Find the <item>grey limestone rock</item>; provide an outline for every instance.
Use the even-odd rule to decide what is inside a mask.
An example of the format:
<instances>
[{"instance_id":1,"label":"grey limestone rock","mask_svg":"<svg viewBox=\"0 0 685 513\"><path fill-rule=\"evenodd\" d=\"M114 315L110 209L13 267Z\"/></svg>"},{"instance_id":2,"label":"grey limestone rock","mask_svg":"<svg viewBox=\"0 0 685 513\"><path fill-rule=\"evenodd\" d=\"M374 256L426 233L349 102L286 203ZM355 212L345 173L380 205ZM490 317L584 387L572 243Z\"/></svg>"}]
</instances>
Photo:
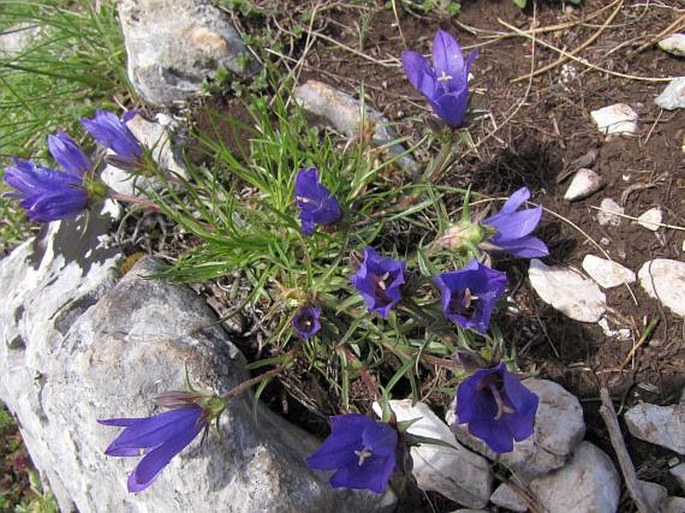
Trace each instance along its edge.
<instances>
[{"instance_id":1,"label":"grey limestone rock","mask_svg":"<svg viewBox=\"0 0 685 513\"><path fill-rule=\"evenodd\" d=\"M519 498L511 487L507 483L503 483L495 490L490 499L493 504L511 511L522 513L528 511L528 506Z\"/></svg>"},{"instance_id":2,"label":"grey limestone rock","mask_svg":"<svg viewBox=\"0 0 685 513\"><path fill-rule=\"evenodd\" d=\"M362 103L351 96L317 80L310 80L305 83L296 87L294 91L294 96L306 112L350 138L358 138L364 136L365 123L371 128L371 142L377 146L386 146L391 155L396 156L400 166L415 175L419 172L415 161L406 154L406 150L399 144L391 144L398 138L387 119L368 105L364 104L362 113Z\"/></svg>"},{"instance_id":3,"label":"grey limestone rock","mask_svg":"<svg viewBox=\"0 0 685 513\"><path fill-rule=\"evenodd\" d=\"M624 418L629 431L634 436L640 439L672 450L681 454L685 454L685 406L681 405L660 406L647 403L641 403L631 408L625 413Z\"/></svg>"},{"instance_id":4,"label":"grey limestone rock","mask_svg":"<svg viewBox=\"0 0 685 513\"><path fill-rule=\"evenodd\" d=\"M527 388L539 396L539 404L535 421L535 433L525 441L514 443L514 449L511 453L497 454L492 451L479 439L468 433L468 424L458 424L453 406L449 409L446 420L460 442L493 460L500 462L527 480L563 466L570 457L574 449L583 439L585 432L582 408L577 398L552 381L530 378L522 382Z\"/></svg>"},{"instance_id":5,"label":"grey limestone rock","mask_svg":"<svg viewBox=\"0 0 685 513\"><path fill-rule=\"evenodd\" d=\"M159 106L185 100L200 93L203 80L214 75L221 68L246 77L254 68L241 37L224 14L207 0L121 0L118 10L128 57L128 76L139 95L148 103Z\"/></svg>"},{"instance_id":6,"label":"grey limestone rock","mask_svg":"<svg viewBox=\"0 0 685 513\"><path fill-rule=\"evenodd\" d=\"M678 77L671 81L661 94L655 98L654 102L658 106L666 110L674 110L680 108L685 108L685 77Z\"/></svg>"},{"instance_id":7,"label":"grey limestone rock","mask_svg":"<svg viewBox=\"0 0 685 513\"><path fill-rule=\"evenodd\" d=\"M565 466L544 476L537 478L530 483L531 490L548 513L616 513L620 496L620 478L610 458L601 450L588 442L581 442L574 452L572 460Z\"/></svg>"}]
</instances>

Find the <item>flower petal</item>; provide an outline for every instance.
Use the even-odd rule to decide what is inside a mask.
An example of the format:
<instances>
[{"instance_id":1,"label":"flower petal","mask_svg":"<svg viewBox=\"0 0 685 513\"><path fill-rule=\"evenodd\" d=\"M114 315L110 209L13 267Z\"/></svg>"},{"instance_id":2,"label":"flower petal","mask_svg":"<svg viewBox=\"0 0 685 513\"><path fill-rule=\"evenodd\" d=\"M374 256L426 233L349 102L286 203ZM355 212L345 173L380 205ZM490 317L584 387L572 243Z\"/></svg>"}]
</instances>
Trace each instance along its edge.
<instances>
[{"instance_id":1,"label":"flower petal","mask_svg":"<svg viewBox=\"0 0 685 513\"><path fill-rule=\"evenodd\" d=\"M129 477L128 484L128 488L129 492L133 493L142 491L150 485L161 471L170 461L175 456L184 448L191 443L204 426L202 423L196 423L191 427L185 427L176 433L174 437L168 440L163 444L146 454L136 467Z\"/></svg>"},{"instance_id":2,"label":"flower petal","mask_svg":"<svg viewBox=\"0 0 685 513\"><path fill-rule=\"evenodd\" d=\"M73 139L65 132L59 130L57 134L48 136L48 148L54 159L69 173L80 178L92 169L93 165Z\"/></svg>"},{"instance_id":3,"label":"flower petal","mask_svg":"<svg viewBox=\"0 0 685 513\"><path fill-rule=\"evenodd\" d=\"M436 94L438 87L435 75L424 56L417 52L408 50L402 52L401 58L405 74L414 88L428 98L432 99Z\"/></svg>"},{"instance_id":4,"label":"flower petal","mask_svg":"<svg viewBox=\"0 0 685 513\"><path fill-rule=\"evenodd\" d=\"M454 80L458 77L462 82L464 78L464 62L461 49L454 37L446 31L438 30L433 41L432 51L433 67L437 78L443 75L451 76Z\"/></svg>"}]
</instances>

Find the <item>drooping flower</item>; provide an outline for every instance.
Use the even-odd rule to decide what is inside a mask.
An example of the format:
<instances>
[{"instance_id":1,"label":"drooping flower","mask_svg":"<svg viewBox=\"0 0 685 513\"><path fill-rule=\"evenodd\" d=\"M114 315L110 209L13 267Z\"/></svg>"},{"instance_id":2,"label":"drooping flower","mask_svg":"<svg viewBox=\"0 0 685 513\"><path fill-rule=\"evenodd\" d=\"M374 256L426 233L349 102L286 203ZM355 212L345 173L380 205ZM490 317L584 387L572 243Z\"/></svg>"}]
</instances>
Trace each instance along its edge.
<instances>
[{"instance_id":1,"label":"drooping flower","mask_svg":"<svg viewBox=\"0 0 685 513\"><path fill-rule=\"evenodd\" d=\"M25 209L29 220L41 222L48 222L76 215L86 208L90 197L89 193L82 185L82 178L74 174L61 172L27 161L15 158L12 166L5 168L4 181L19 192L5 193L5 197L20 198L20 206Z\"/></svg>"},{"instance_id":2,"label":"drooping flower","mask_svg":"<svg viewBox=\"0 0 685 513\"><path fill-rule=\"evenodd\" d=\"M133 164L139 161L143 153L143 148L140 143L133 134L125 123L127 116L122 121L114 114L110 112L102 110L97 110L94 119L82 118L80 121L85 130L102 145L114 151L117 156L123 161Z\"/></svg>"},{"instance_id":3,"label":"drooping flower","mask_svg":"<svg viewBox=\"0 0 685 513\"><path fill-rule=\"evenodd\" d=\"M498 299L504 293L507 283L506 274L488 267L474 259L460 271L443 273L435 277L434 281L441 292L443 314L450 321L458 324L464 328L471 329L483 334L487 331L491 315Z\"/></svg>"},{"instance_id":4,"label":"drooping flower","mask_svg":"<svg viewBox=\"0 0 685 513\"><path fill-rule=\"evenodd\" d=\"M312 235L316 225L331 225L336 223L342 218L342 210L338 201L326 187L319 181L317 168L304 168L297 173L295 181L295 197L300 216L302 233L308 236Z\"/></svg>"},{"instance_id":5,"label":"drooping flower","mask_svg":"<svg viewBox=\"0 0 685 513\"><path fill-rule=\"evenodd\" d=\"M105 450L105 454L118 457L143 456L128 478L128 490L132 493L139 492L150 486L157 476L173 457L192 442L195 437L207 426L208 419L203 408L197 405L186 405L154 416L143 418L120 418L97 420L101 424L125 428Z\"/></svg>"},{"instance_id":6,"label":"drooping flower","mask_svg":"<svg viewBox=\"0 0 685 513\"><path fill-rule=\"evenodd\" d=\"M336 470L329 481L334 488L367 489L377 493L384 492L396 465L396 451L398 443L398 435L396 430L386 423L375 421L359 414L349 414L330 417L332 431L316 452L306 459L310 469L326 471Z\"/></svg>"},{"instance_id":7,"label":"drooping flower","mask_svg":"<svg viewBox=\"0 0 685 513\"><path fill-rule=\"evenodd\" d=\"M391 309L401 300L401 285L405 284L404 271L407 263L386 257L380 257L372 247L366 247L363 261L358 271L350 278L351 282L362 295L370 311L376 312L383 317L387 318Z\"/></svg>"},{"instance_id":8,"label":"drooping flower","mask_svg":"<svg viewBox=\"0 0 685 513\"><path fill-rule=\"evenodd\" d=\"M423 55L414 51L402 51L402 62L405 73L415 89L425 96L437 115L450 127L457 127L461 125L468 106L469 94L468 81L469 71L472 63L477 56L477 51L471 52L465 60L456 39L448 33L439 29L434 38L432 48L432 67Z\"/></svg>"},{"instance_id":9,"label":"drooping flower","mask_svg":"<svg viewBox=\"0 0 685 513\"><path fill-rule=\"evenodd\" d=\"M542 215L542 207L538 207L517 211L520 206L531 197L528 188L523 187L512 194L498 213L484 219L482 224L495 230L494 235L489 238L488 243L497 249L522 258L536 258L549 255L549 251L545 243L531 234L539 222Z\"/></svg>"},{"instance_id":10,"label":"drooping flower","mask_svg":"<svg viewBox=\"0 0 685 513\"><path fill-rule=\"evenodd\" d=\"M321 312L319 308L311 305L305 305L298 310L292 320L292 325L295 331L300 338L307 340L317 333L321 329L320 316Z\"/></svg>"},{"instance_id":11,"label":"drooping flower","mask_svg":"<svg viewBox=\"0 0 685 513\"><path fill-rule=\"evenodd\" d=\"M48 147L53 157L69 174L81 177L93 169L92 163L72 138L65 132L60 130L54 135L48 135Z\"/></svg>"},{"instance_id":12,"label":"drooping flower","mask_svg":"<svg viewBox=\"0 0 685 513\"><path fill-rule=\"evenodd\" d=\"M536 413L539 401L538 396L529 390L515 377L508 371L505 364L501 363L496 367L479 370L460 384L457 389L456 400L456 413L459 423L467 423L469 432L484 441L495 453L504 453L513 451L513 441L521 442L533 434Z\"/></svg>"}]
</instances>

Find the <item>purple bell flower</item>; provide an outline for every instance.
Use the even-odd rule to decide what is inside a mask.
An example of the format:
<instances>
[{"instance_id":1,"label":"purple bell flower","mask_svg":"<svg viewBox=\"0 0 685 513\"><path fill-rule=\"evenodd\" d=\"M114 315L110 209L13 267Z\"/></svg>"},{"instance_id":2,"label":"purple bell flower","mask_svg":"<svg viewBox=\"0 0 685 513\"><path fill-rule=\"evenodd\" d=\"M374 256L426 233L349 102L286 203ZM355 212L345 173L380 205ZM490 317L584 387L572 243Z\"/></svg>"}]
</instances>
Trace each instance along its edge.
<instances>
[{"instance_id":1,"label":"purple bell flower","mask_svg":"<svg viewBox=\"0 0 685 513\"><path fill-rule=\"evenodd\" d=\"M321 312L319 308L313 306L307 305L300 308L292 319L292 326L300 339L308 340L321 329L320 316Z\"/></svg>"},{"instance_id":2,"label":"purple bell flower","mask_svg":"<svg viewBox=\"0 0 685 513\"><path fill-rule=\"evenodd\" d=\"M131 164L135 163L139 160L143 153L143 147L124 122L131 117L126 115L122 121L114 114L110 112L102 110L97 110L94 119L82 118L80 121L85 130L102 145L114 151L119 158Z\"/></svg>"},{"instance_id":3,"label":"purple bell flower","mask_svg":"<svg viewBox=\"0 0 685 513\"><path fill-rule=\"evenodd\" d=\"M310 469L326 471L335 470L329 482L335 488L367 489L377 493L384 492L396 465L396 451L398 443L398 435L396 430L388 424L376 421L359 414L349 414L330 417L332 431L316 452L306 459Z\"/></svg>"},{"instance_id":4,"label":"purple bell flower","mask_svg":"<svg viewBox=\"0 0 685 513\"><path fill-rule=\"evenodd\" d=\"M295 183L295 197L300 216L302 233L308 236L312 235L317 224L324 225L331 225L337 223L342 216L342 210L338 201L332 194L330 190L320 183L317 168L306 168L299 171L296 176Z\"/></svg>"},{"instance_id":5,"label":"purple bell flower","mask_svg":"<svg viewBox=\"0 0 685 513\"><path fill-rule=\"evenodd\" d=\"M516 377L509 373L504 362L493 368L479 370L460 384L457 389L456 400L456 413L459 423L467 423L469 432L484 441L493 452L500 453L512 452L513 448L513 441L521 442L533 434L536 413L539 401L538 397L524 386Z\"/></svg>"},{"instance_id":6,"label":"purple bell flower","mask_svg":"<svg viewBox=\"0 0 685 513\"><path fill-rule=\"evenodd\" d=\"M372 247L366 247L363 261L358 271L350 278L351 282L362 295L370 311L376 312L383 317L387 318L391 309L401 300L401 285L405 284L404 271L407 262L399 261L385 257L380 257Z\"/></svg>"},{"instance_id":7,"label":"purple bell flower","mask_svg":"<svg viewBox=\"0 0 685 513\"><path fill-rule=\"evenodd\" d=\"M54 135L48 135L48 147L54 159L71 175L82 177L87 173L93 169L92 163L72 138L65 132L60 130Z\"/></svg>"},{"instance_id":8,"label":"purple bell flower","mask_svg":"<svg viewBox=\"0 0 685 513\"><path fill-rule=\"evenodd\" d=\"M150 486L157 476L173 457L192 442L195 437L208 425L203 407L194 405L179 408L146 418L120 418L97 420L100 424L125 428L104 451L108 456L132 457L144 456L128 478L128 490L132 493L139 492Z\"/></svg>"},{"instance_id":9,"label":"purple bell flower","mask_svg":"<svg viewBox=\"0 0 685 513\"><path fill-rule=\"evenodd\" d=\"M434 278L435 283L441 291L443 313L448 320L458 324L464 328L471 329L483 334L487 331L492 313L497 301L504 293L507 283L506 273L491 269L474 259L460 271L443 273Z\"/></svg>"},{"instance_id":10,"label":"purple bell flower","mask_svg":"<svg viewBox=\"0 0 685 513\"><path fill-rule=\"evenodd\" d=\"M31 221L48 222L76 215L86 208L89 200L89 193L82 187L82 178L78 175L61 172L26 161L15 158L12 166L5 168L4 182L19 192L4 193L4 196L21 199L20 206L25 209L28 217ZM76 171L76 167L71 167L70 171Z\"/></svg>"},{"instance_id":11,"label":"purple bell flower","mask_svg":"<svg viewBox=\"0 0 685 513\"><path fill-rule=\"evenodd\" d=\"M432 67L424 56L414 51L403 51L401 56L404 71L414 88L424 95L438 116L449 126L454 128L461 125L467 109L469 97L468 78L471 65L477 56L477 51L470 52L465 62L461 50L455 38L443 30L438 30L433 41L432 50Z\"/></svg>"},{"instance_id":12,"label":"purple bell flower","mask_svg":"<svg viewBox=\"0 0 685 513\"><path fill-rule=\"evenodd\" d=\"M495 229L495 234L487 241L497 249L522 258L537 258L547 256L549 251L546 245L542 240L530 235L536 227L542 215L542 207L538 207L517 211L520 206L531 197L528 188L523 187L512 194L498 213L483 220L482 224Z\"/></svg>"}]
</instances>

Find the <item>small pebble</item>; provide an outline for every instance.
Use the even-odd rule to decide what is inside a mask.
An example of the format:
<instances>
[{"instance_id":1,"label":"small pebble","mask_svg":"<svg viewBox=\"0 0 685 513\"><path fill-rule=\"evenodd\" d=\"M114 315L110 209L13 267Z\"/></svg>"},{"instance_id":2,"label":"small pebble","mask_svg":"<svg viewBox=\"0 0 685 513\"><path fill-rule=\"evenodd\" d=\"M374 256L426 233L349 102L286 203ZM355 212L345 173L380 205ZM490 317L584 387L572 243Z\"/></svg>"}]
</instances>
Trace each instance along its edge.
<instances>
[{"instance_id":1,"label":"small pebble","mask_svg":"<svg viewBox=\"0 0 685 513\"><path fill-rule=\"evenodd\" d=\"M674 110L680 108L685 108L685 77L680 77L671 81L661 94L654 100L655 104L661 108L667 110Z\"/></svg>"},{"instance_id":2,"label":"small pebble","mask_svg":"<svg viewBox=\"0 0 685 513\"><path fill-rule=\"evenodd\" d=\"M622 220L621 216L625 213L625 209L612 199L610 198L604 198L600 204L601 209L597 213L597 220L601 226L608 226L606 225L619 226Z\"/></svg>"},{"instance_id":3,"label":"small pebble","mask_svg":"<svg viewBox=\"0 0 685 513\"><path fill-rule=\"evenodd\" d=\"M590 169L586 168L582 168L577 171L570 184L563 198L570 201L582 200L600 189L604 184L602 177Z\"/></svg>"},{"instance_id":4,"label":"small pebble","mask_svg":"<svg viewBox=\"0 0 685 513\"><path fill-rule=\"evenodd\" d=\"M608 137L610 136L624 134L634 134L638 132L638 115L629 105L622 103L618 103L598 110L592 111L591 116L600 131Z\"/></svg>"},{"instance_id":5,"label":"small pebble","mask_svg":"<svg viewBox=\"0 0 685 513\"><path fill-rule=\"evenodd\" d=\"M658 43L659 48L667 52L680 57L685 57L685 33L674 33L663 39Z\"/></svg>"},{"instance_id":6,"label":"small pebble","mask_svg":"<svg viewBox=\"0 0 685 513\"><path fill-rule=\"evenodd\" d=\"M634 272L618 263L595 256L590 254L585 256L582 263L582 267L592 279L605 289L615 287L626 283L630 284L636 281L636 277Z\"/></svg>"},{"instance_id":7,"label":"small pebble","mask_svg":"<svg viewBox=\"0 0 685 513\"><path fill-rule=\"evenodd\" d=\"M640 226L652 231L656 231L660 228L660 224L662 221L663 215L660 209L655 207L646 211L638 217L637 222Z\"/></svg>"},{"instance_id":8,"label":"small pebble","mask_svg":"<svg viewBox=\"0 0 685 513\"><path fill-rule=\"evenodd\" d=\"M652 297L659 300L663 304L679 315L685 317L685 262L668 259L658 258L645 263L638 272L638 277L641 287Z\"/></svg>"},{"instance_id":9,"label":"small pebble","mask_svg":"<svg viewBox=\"0 0 685 513\"><path fill-rule=\"evenodd\" d=\"M547 266L539 259L531 259L528 275L533 288L542 300L569 317L582 322L595 323L604 315L606 308L606 297L595 282L584 277L581 273L574 269L566 266Z\"/></svg>"}]
</instances>

